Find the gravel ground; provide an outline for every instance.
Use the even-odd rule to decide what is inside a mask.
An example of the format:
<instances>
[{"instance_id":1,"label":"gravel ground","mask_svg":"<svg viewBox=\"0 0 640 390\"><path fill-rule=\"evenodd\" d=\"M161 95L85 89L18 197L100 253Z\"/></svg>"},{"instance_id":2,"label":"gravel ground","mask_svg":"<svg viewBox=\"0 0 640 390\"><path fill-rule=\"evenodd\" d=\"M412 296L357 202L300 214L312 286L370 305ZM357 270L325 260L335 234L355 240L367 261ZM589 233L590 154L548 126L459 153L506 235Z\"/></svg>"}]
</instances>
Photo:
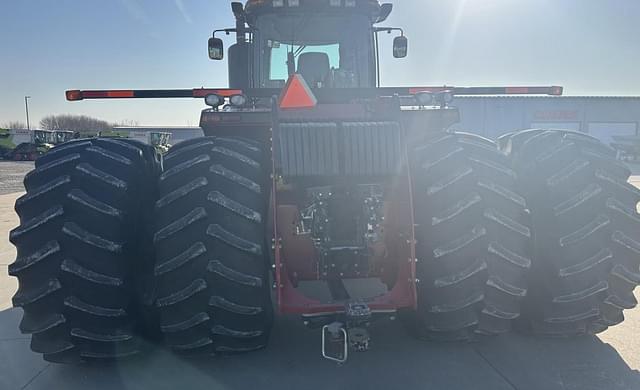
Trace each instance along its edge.
<instances>
[{"instance_id":1,"label":"gravel ground","mask_svg":"<svg viewBox=\"0 0 640 390\"><path fill-rule=\"evenodd\" d=\"M31 162L25 162L3 161L0 160L0 195L24 191L24 189L22 181L26 173L33 169L35 163Z\"/></svg>"},{"instance_id":2,"label":"gravel ground","mask_svg":"<svg viewBox=\"0 0 640 390\"><path fill-rule=\"evenodd\" d=\"M14 193L8 194L0 195L0 288L0 311L11 307L11 298L16 291L18 286L17 279L8 275L8 265L12 263L16 257L16 252L15 248L8 240L9 231L17 226L19 222L18 218L13 209L14 201L23 193Z\"/></svg>"}]
</instances>

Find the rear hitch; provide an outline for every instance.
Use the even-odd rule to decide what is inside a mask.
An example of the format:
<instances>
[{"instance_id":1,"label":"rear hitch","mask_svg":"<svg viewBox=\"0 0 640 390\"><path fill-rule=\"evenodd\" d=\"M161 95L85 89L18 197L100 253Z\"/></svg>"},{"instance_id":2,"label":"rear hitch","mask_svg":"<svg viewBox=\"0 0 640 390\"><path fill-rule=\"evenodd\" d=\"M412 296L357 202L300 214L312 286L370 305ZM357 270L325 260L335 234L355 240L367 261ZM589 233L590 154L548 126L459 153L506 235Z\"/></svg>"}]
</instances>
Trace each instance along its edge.
<instances>
[{"instance_id":1,"label":"rear hitch","mask_svg":"<svg viewBox=\"0 0 640 390\"><path fill-rule=\"evenodd\" d=\"M346 362L348 358L348 334L342 322L334 322L323 326L322 331L322 353L323 357L341 364Z\"/></svg>"},{"instance_id":2,"label":"rear hitch","mask_svg":"<svg viewBox=\"0 0 640 390\"><path fill-rule=\"evenodd\" d=\"M369 349L371 338L368 329L371 323L372 313L367 304L363 302L348 302L345 306L345 322L335 321L327 325L324 325L322 329L322 354L324 358L337 362L341 364L347 362L349 350L360 352L364 352Z\"/></svg>"}]
</instances>

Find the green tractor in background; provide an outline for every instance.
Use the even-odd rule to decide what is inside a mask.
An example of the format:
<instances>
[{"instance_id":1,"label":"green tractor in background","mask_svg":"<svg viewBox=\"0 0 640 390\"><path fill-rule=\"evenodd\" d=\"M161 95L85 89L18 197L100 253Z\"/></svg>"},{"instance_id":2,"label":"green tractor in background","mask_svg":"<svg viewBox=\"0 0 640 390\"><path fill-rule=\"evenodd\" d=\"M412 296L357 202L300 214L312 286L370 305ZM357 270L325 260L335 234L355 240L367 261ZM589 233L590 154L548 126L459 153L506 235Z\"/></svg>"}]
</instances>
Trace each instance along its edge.
<instances>
[{"instance_id":1,"label":"green tractor in background","mask_svg":"<svg viewBox=\"0 0 640 390\"><path fill-rule=\"evenodd\" d=\"M33 161L50 150L54 146L64 143L74 138L74 134L72 131L58 130L35 130L13 129L0 129L0 157L11 160L18 161Z\"/></svg>"},{"instance_id":2,"label":"green tractor in background","mask_svg":"<svg viewBox=\"0 0 640 390\"><path fill-rule=\"evenodd\" d=\"M134 139L153 146L159 154L166 154L171 146L169 142L172 133L167 132L132 131L115 128L109 131L103 131L90 135L80 133L82 138L100 137L107 138L127 138Z\"/></svg>"},{"instance_id":3,"label":"green tractor in background","mask_svg":"<svg viewBox=\"0 0 640 390\"><path fill-rule=\"evenodd\" d=\"M13 149L12 143L11 140L11 130L7 129L0 128L0 158L4 158L4 157L9 151Z\"/></svg>"},{"instance_id":4,"label":"green tractor in background","mask_svg":"<svg viewBox=\"0 0 640 390\"><path fill-rule=\"evenodd\" d=\"M54 135L54 144L57 145L67 142L73 139L74 139L74 132L72 131L60 130L55 130L53 131Z\"/></svg>"}]
</instances>

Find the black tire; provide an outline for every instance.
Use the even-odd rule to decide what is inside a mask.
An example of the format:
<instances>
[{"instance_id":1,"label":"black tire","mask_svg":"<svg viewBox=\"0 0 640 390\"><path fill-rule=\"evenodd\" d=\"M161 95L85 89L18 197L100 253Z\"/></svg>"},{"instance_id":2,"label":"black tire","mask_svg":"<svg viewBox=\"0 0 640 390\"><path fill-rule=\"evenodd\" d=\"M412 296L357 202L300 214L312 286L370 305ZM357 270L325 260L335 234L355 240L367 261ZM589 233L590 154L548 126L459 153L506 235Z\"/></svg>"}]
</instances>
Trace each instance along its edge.
<instances>
[{"instance_id":1,"label":"black tire","mask_svg":"<svg viewBox=\"0 0 640 390\"><path fill-rule=\"evenodd\" d=\"M16 201L15 208L20 218L20 226L10 232L10 240L17 248L17 259L9 268L9 273L19 279L19 288L13 299L14 306L23 308L24 315L20 324L20 331L31 335L31 350L43 354L45 360L64 363L120 358L133 355L140 351L141 344L135 330L139 306L132 293L136 284L134 277L149 259L140 257L142 250L138 244L138 232L143 214L153 198L154 176L159 169L152 149L134 141L125 142L108 139L87 139L74 141L53 149L36 161L34 170L26 175L24 181L27 193Z\"/></svg>"},{"instance_id":2,"label":"black tire","mask_svg":"<svg viewBox=\"0 0 640 390\"><path fill-rule=\"evenodd\" d=\"M628 168L617 161L615 151L594 138L581 133L553 130L527 130L503 137L500 141L501 148L509 155L522 180L520 186L531 207L535 240L535 253L525 315L523 319L526 329L535 333L552 336L568 336L598 333L624 320L623 310L635 307L637 303L632 291L640 282L640 218L636 208L640 198L640 191L627 182L630 174Z\"/></svg>"},{"instance_id":3,"label":"black tire","mask_svg":"<svg viewBox=\"0 0 640 390\"><path fill-rule=\"evenodd\" d=\"M529 218L524 199L515 191L516 175L508 166L508 161L491 140L467 133L444 133L413 148L413 184L416 233L418 310L413 317L414 331L421 337L439 340L469 340L476 334L497 334L509 331L513 320L519 316L521 302L527 291L526 275L531 263L528 253L530 244Z\"/></svg>"},{"instance_id":4,"label":"black tire","mask_svg":"<svg viewBox=\"0 0 640 390\"><path fill-rule=\"evenodd\" d=\"M178 144L165 156L165 170L159 181L159 199L156 203L156 232L154 237L157 260L155 269L157 296L156 304L160 312L161 328L167 344L177 353L192 355L218 354L253 351L266 346L273 319L268 273L269 269L268 252L265 246L265 228L267 204L269 198L268 171L262 169L262 151L256 145L240 139L205 137Z\"/></svg>"}]
</instances>

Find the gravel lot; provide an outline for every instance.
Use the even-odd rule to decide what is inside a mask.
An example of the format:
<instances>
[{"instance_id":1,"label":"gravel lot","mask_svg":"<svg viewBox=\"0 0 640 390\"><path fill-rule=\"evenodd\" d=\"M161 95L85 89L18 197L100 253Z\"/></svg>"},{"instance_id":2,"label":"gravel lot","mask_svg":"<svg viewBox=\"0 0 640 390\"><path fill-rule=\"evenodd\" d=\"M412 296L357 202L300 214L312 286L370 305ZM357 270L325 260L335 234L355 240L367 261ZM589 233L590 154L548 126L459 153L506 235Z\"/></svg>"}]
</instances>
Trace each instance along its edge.
<instances>
[{"instance_id":1,"label":"gravel lot","mask_svg":"<svg viewBox=\"0 0 640 390\"><path fill-rule=\"evenodd\" d=\"M6 161L0 160L0 195L24 191L22 180L27 172L33 169L35 163L31 162L22 162Z\"/></svg>"}]
</instances>

